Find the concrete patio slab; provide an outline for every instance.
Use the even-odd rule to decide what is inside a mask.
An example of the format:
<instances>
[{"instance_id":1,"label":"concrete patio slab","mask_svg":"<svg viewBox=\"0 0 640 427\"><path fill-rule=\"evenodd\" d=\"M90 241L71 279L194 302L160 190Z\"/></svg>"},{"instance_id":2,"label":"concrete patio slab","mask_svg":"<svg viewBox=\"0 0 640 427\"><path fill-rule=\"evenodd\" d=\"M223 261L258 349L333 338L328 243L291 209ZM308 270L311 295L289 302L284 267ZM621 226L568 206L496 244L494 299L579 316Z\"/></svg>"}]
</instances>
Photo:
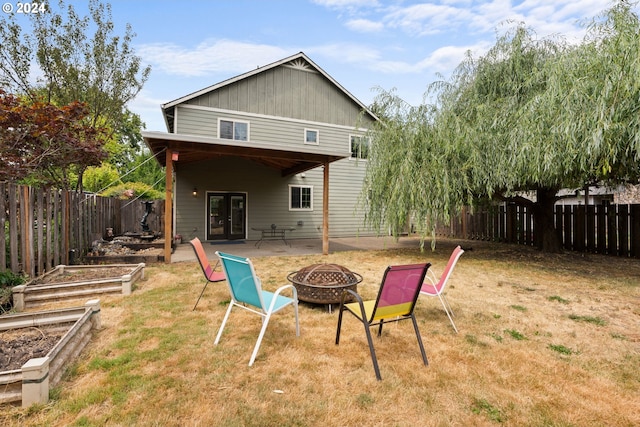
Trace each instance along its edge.
<instances>
[{"instance_id":1,"label":"concrete patio slab","mask_svg":"<svg viewBox=\"0 0 640 427\"><path fill-rule=\"evenodd\" d=\"M322 254L322 239L287 239L288 245L280 240L263 241L259 248L255 246L256 241L252 241L202 242L209 259L214 259L216 251L226 252L236 255L252 258L270 256L286 256ZM403 236L397 240L389 235L381 237L357 237L337 238L329 239L329 253L360 250L379 250L397 248L419 248L420 238L416 236ZM175 250L171 257L172 262L196 261L195 255L191 246L188 242L177 245Z\"/></svg>"}]
</instances>

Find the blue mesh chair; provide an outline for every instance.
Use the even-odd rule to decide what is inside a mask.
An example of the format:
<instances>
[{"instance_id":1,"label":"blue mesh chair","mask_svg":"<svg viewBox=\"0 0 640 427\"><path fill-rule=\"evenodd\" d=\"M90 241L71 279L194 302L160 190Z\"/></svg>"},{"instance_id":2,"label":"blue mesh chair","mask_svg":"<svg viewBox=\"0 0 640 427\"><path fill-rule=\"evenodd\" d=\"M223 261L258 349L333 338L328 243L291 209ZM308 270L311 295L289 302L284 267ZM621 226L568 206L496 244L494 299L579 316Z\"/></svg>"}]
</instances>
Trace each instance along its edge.
<instances>
[{"instance_id":1,"label":"blue mesh chair","mask_svg":"<svg viewBox=\"0 0 640 427\"><path fill-rule=\"evenodd\" d=\"M296 331L296 336L300 335L299 327L297 290L291 284L282 286L274 292L262 290L260 281L255 272L253 265L249 259L216 251L216 255L220 258L230 291L231 300L215 340L214 344L218 344L225 326L233 307L238 307L260 316L262 320L262 327L249 362L250 367L254 362L272 314L280 311L290 305L294 308ZM281 295L281 291L291 289L292 297Z\"/></svg>"}]
</instances>

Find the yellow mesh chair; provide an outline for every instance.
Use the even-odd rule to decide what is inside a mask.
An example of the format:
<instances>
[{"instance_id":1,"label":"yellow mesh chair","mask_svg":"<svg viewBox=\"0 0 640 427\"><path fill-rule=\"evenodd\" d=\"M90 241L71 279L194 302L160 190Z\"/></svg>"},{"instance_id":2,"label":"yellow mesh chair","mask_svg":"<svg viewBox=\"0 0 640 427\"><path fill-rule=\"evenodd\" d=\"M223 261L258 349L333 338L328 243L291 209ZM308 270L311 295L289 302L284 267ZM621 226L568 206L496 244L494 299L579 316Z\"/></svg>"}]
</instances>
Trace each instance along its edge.
<instances>
[{"instance_id":1,"label":"yellow mesh chair","mask_svg":"<svg viewBox=\"0 0 640 427\"><path fill-rule=\"evenodd\" d=\"M355 292L351 290L344 290L341 299L336 335L335 345L339 344L343 313L347 311L354 315L364 326L377 380L381 380L381 377L370 330L371 326L379 326L378 333L379 338L382 333L382 328L384 323L394 322L411 319L414 328L424 364L429 365L414 313L416 302L427 271L431 264L419 264L389 266L385 271L376 300L365 301ZM346 297L351 294L357 301L350 303L345 303Z\"/></svg>"}]
</instances>

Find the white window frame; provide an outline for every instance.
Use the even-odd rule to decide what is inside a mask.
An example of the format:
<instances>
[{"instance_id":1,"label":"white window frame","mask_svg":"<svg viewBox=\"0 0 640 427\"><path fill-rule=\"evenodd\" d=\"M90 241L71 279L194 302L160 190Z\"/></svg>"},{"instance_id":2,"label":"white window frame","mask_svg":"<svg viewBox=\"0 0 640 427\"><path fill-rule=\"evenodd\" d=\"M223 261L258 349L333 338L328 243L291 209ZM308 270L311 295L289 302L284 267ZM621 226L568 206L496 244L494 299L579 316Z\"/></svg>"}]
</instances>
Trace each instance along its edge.
<instances>
[{"instance_id":1,"label":"white window frame","mask_svg":"<svg viewBox=\"0 0 640 427\"><path fill-rule=\"evenodd\" d=\"M289 207L289 211L313 211L313 185L308 185L290 184L289 187L288 201ZM293 188L306 188L310 190L310 207L293 207L291 201L292 203L292 192ZM301 193L301 199L302 197L302 191Z\"/></svg>"},{"instance_id":2,"label":"white window frame","mask_svg":"<svg viewBox=\"0 0 640 427\"><path fill-rule=\"evenodd\" d=\"M250 141L250 123L249 121L220 117L222 118L218 118L218 139L226 139L238 141ZM233 124L233 133L232 138L223 138L221 134L221 121L230 122ZM241 124L246 124L246 139L240 139L236 138L236 124Z\"/></svg>"},{"instance_id":3,"label":"white window frame","mask_svg":"<svg viewBox=\"0 0 640 427\"><path fill-rule=\"evenodd\" d=\"M305 128L304 131L304 144L313 145L319 145L319 130L315 129ZM307 139L309 131L310 132L314 132L315 134L315 141L311 141Z\"/></svg>"},{"instance_id":4,"label":"white window frame","mask_svg":"<svg viewBox=\"0 0 640 427\"><path fill-rule=\"evenodd\" d=\"M349 134L349 144L350 160L367 161L368 159L371 145L371 141L369 137L363 135L355 134ZM361 150L358 150L357 156L353 156L353 148L352 144L353 144L355 137L362 141L366 141L367 147L367 157L362 157Z\"/></svg>"}]
</instances>

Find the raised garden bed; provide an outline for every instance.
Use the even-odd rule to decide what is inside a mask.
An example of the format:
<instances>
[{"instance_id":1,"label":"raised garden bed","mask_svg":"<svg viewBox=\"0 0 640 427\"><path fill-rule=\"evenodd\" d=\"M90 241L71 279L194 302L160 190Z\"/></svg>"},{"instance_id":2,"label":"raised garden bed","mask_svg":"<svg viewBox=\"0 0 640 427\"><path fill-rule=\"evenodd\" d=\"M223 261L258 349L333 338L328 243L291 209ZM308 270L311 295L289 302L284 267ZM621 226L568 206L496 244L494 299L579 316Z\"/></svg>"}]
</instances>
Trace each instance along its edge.
<instances>
[{"instance_id":1,"label":"raised garden bed","mask_svg":"<svg viewBox=\"0 0 640 427\"><path fill-rule=\"evenodd\" d=\"M116 293L127 295L131 294L133 284L144 277L145 263L132 264L84 265L61 265L24 285L13 287L13 299L14 309L19 312L53 302L63 300L95 298L103 294Z\"/></svg>"},{"instance_id":2,"label":"raised garden bed","mask_svg":"<svg viewBox=\"0 0 640 427\"><path fill-rule=\"evenodd\" d=\"M111 255L97 255L87 256L83 258L83 262L92 265L99 265L107 263L111 264L112 263L160 263L164 262L164 256L159 249L152 252L159 252L157 253L153 253L147 252L143 254L137 253L133 254Z\"/></svg>"},{"instance_id":3,"label":"raised garden bed","mask_svg":"<svg viewBox=\"0 0 640 427\"><path fill-rule=\"evenodd\" d=\"M35 403L44 403L48 401L49 389L59 382L66 366L79 355L91 338L93 331L100 328L100 301L96 299L87 302L84 307L78 307L46 311L0 316L0 404L10 404L21 402L23 408Z\"/></svg>"},{"instance_id":4,"label":"raised garden bed","mask_svg":"<svg viewBox=\"0 0 640 427\"><path fill-rule=\"evenodd\" d=\"M83 263L90 264L121 263L151 263L164 262L164 239L158 237L154 235L149 235L145 236L137 234L130 233L123 236L116 236L111 241L101 240L95 241L87 254L83 259Z\"/></svg>"}]
</instances>

